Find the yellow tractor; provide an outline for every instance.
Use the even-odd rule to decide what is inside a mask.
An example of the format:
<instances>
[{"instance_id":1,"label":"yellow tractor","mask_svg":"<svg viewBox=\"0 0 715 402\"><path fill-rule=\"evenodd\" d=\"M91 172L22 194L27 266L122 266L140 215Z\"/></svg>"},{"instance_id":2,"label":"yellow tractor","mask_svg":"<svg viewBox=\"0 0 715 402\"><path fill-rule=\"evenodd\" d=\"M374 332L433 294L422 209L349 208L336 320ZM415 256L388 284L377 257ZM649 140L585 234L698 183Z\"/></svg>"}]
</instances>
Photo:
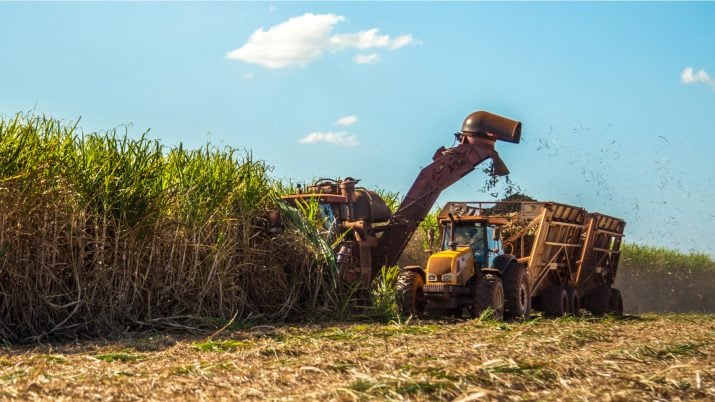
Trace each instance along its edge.
<instances>
[{"instance_id":1,"label":"yellow tractor","mask_svg":"<svg viewBox=\"0 0 715 402\"><path fill-rule=\"evenodd\" d=\"M472 316L480 315L488 306L494 310L494 318L515 319L527 319L533 307L547 317L558 317L566 314L579 315L582 307L597 316L609 313L619 315L623 313L622 295L618 289L613 288L620 258L620 247L626 223L621 219L599 213L590 213L582 208L554 202L524 201L477 202L448 202L437 217L444 228L442 250L431 255L424 270L418 266L405 267L398 279L397 299L403 314L416 314L426 310L439 313L460 316L467 306Z\"/></svg>"},{"instance_id":2,"label":"yellow tractor","mask_svg":"<svg viewBox=\"0 0 715 402\"><path fill-rule=\"evenodd\" d=\"M405 267L398 280L397 301L403 314L419 314L428 309L432 313L462 317L464 308L468 308L470 316L476 317L486 310L491 309L491 318L500 319L504 318L505 299L501 273L497 268L493 268L494 260L499 258L500 227L508 222L502 217L491 217L464 221L458 216L459 222L455 222L454 215L448 214L448 220L444 219L440 222L444 228L442 250L431 255L424 270L418 266ZM524 285L523 305L528 305L528 286ZM528 316L528 306L520 310L521 316ZM514 271L520 270L524 267L517 267Z\"/></svg>"}]
</instances>

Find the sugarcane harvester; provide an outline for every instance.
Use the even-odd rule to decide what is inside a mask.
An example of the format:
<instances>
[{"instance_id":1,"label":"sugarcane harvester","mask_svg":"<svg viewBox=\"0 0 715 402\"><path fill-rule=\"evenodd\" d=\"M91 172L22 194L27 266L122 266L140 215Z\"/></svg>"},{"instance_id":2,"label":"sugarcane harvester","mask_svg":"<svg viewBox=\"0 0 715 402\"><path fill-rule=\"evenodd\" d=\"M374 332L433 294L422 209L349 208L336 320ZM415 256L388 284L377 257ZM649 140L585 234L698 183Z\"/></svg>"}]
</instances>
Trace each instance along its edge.
<instances>
[{"instance_id":1,"label":"sugarcane harvester","mask_svg":"<svg viewBox=\"0 0 715 402\"><path fill-rule=\"evenodd\" d=\"M337 233L346 233L335 249L336 259L342 278L351 283L358 282L367 287L383 267L394 266L420 223L428 214L442 191L462 178L488 159L492 160L491 175L507 175L509 171L495 149L495 142L502 141L519 144L522 123L484 111L478 111L469 115L464 121L461 130L455 134L457 144L451 148L440 147L434 154L430 163L422 169L396 211L390 211L384 200L374 191L357 186L359 181L350 177L341 180L321 179L305 189L299 188L297 193L282 197L286 201L293 204L311 202L317 200L322 214ZM419 267L405 267L401 275L416 273Z\"/></svg>"}]
</instances>

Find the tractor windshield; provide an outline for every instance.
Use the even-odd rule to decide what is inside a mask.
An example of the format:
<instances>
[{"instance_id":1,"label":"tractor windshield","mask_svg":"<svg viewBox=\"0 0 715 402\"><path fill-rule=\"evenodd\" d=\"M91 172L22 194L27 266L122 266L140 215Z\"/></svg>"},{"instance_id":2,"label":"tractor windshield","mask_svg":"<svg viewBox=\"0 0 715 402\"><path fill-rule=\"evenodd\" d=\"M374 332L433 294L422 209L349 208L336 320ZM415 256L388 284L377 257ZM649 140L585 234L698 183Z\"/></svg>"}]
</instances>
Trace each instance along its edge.
<instances>
[{"instance_id":1,"label":"tractor windshield","mask_svg":"<svg viewBox=\"0 0 715 402\"><path fill-rule=\"evenodd\" d=\"M475 260L478 263L484 263L485 247L484 227L480 223L476 223L473 225L459 225L455 226L454 235L455 240L459 246L468 246L472 248ZM448 224L445 230L443 248L445 250L449 248L450 236L450 229Z\"/></svg>"}]
</instances>

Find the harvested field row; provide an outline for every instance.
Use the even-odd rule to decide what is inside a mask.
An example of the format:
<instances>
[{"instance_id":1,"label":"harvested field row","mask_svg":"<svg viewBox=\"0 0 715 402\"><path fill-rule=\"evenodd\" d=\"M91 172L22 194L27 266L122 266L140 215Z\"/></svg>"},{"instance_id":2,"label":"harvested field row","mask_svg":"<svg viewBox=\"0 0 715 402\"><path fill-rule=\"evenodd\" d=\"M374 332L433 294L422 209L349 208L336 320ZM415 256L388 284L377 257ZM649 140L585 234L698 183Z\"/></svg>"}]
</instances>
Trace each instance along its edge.
<instances>
[{"instance_id":1,"label":"harvested field row","mask_svg":"<svg viewBox=\"0 0 715 402\"><path fill-rule=\"evenodd\" d=\"M111 342L86 342L52 346L4 348L0 364L0 398L49 398L56 400L99 399L139 400L198 399L399 400L432 400L454 398L461 400L715 400L715 316L693 314L594 319L563 318L510 324L490 321L423 321L404 324L339 324L328 326L311 325L230 329L212 339L160 334L121 339Z\"/></svg>"}]
</instances>

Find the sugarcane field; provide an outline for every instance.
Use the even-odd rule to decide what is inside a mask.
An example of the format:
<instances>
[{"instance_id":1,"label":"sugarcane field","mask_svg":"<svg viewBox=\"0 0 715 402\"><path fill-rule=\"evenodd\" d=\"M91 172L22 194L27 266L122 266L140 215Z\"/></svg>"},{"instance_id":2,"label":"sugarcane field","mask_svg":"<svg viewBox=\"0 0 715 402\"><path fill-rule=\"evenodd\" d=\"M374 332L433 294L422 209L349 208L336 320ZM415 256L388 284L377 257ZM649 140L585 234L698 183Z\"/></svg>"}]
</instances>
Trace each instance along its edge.
<instances>
[{"instance_id":1,"label":"sugarcane field","mask_svg":"<svg viewBox=\"0 0 715 402\"><path fill-rule=\"evenodd\" d=\"M0 160L0 400L102 401L227 400L672 401L715 400L715 167L715 112L715 55L697 50L711 47L715 3L393 3L286 2L66 3L0 2L0 55Z\"/></svg>"}]
</instances>

